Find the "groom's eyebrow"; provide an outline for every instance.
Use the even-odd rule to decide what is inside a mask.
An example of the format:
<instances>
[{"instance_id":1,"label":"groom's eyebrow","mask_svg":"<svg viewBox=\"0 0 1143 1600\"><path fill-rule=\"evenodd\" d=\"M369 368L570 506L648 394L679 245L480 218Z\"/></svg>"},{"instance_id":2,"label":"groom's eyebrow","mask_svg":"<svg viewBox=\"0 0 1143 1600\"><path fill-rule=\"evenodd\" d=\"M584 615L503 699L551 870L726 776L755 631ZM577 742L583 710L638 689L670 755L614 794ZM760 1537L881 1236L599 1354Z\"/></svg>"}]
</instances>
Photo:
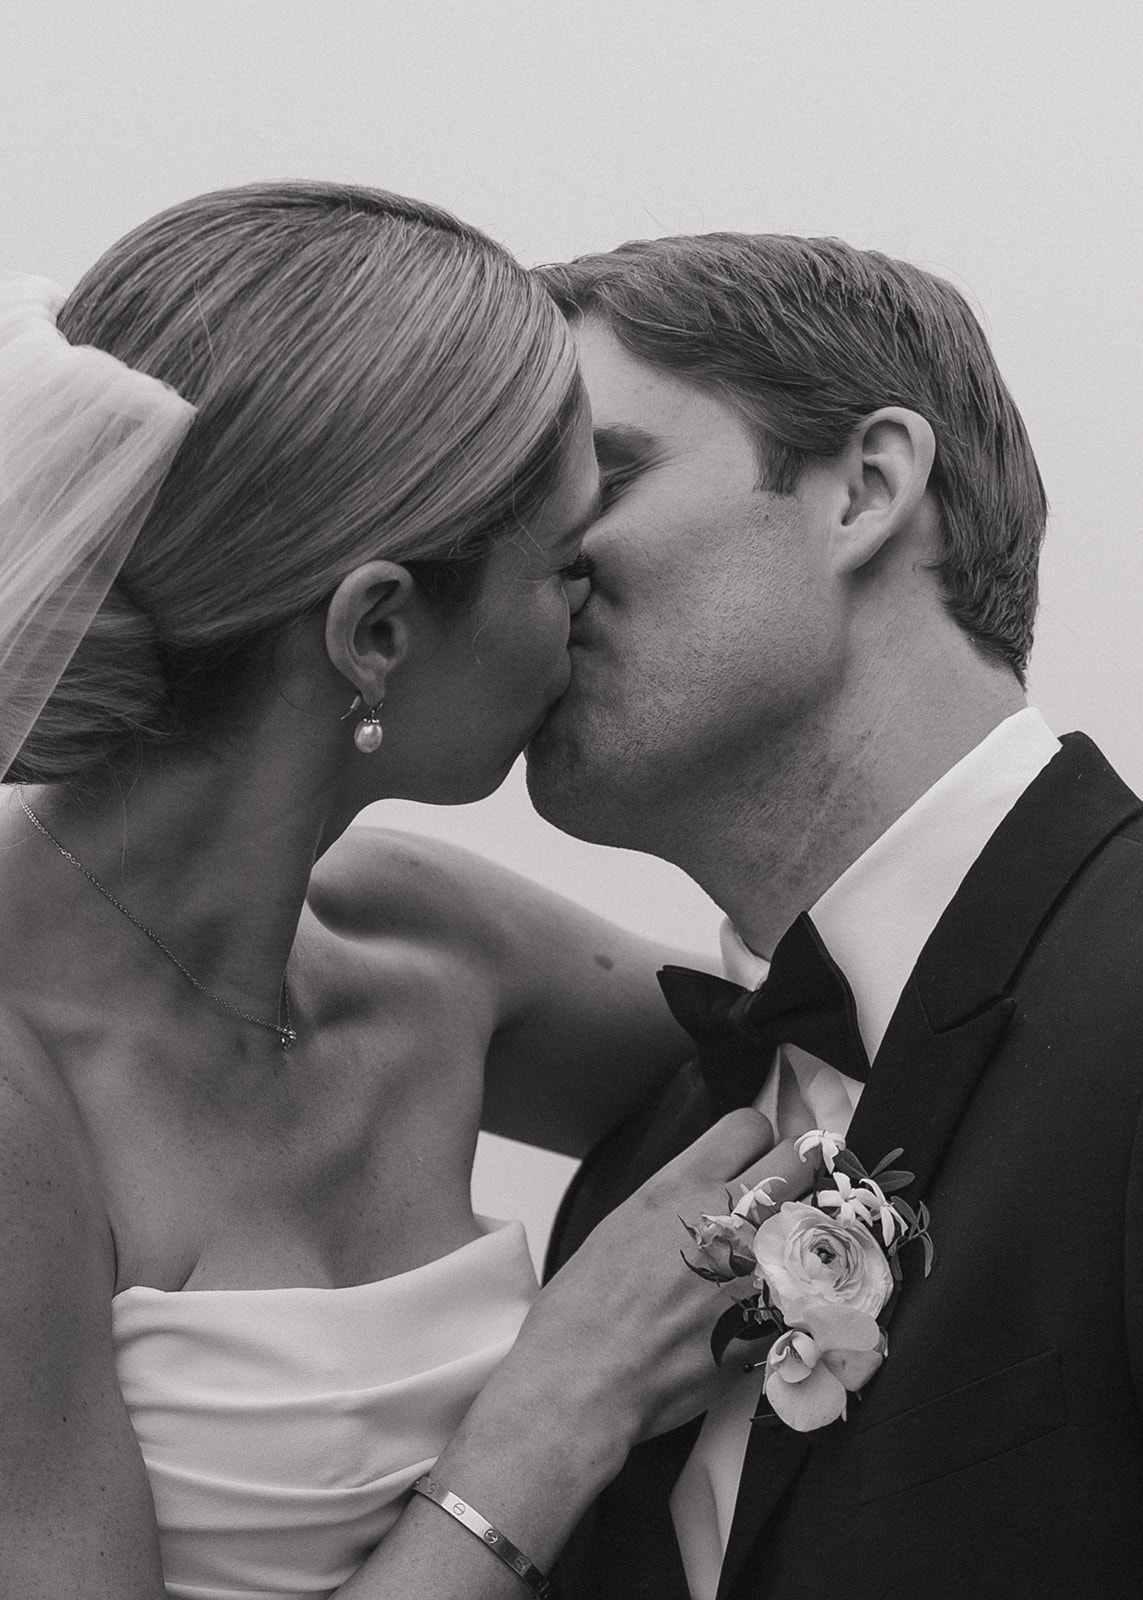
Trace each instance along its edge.
<instances>
[{"instance_id":1,"label":"groom's eyebrow","mask_svg":"<svg viewBox=\"0 0 1143 1600\"><path fill-rule=\"evenodd\" d=\"M656 435L636 425L616 424L594 428L593 441L601 470L606 476L609 472L638 470L652 466L663 453L663 443Z\"/></svg>"}]
</instances>

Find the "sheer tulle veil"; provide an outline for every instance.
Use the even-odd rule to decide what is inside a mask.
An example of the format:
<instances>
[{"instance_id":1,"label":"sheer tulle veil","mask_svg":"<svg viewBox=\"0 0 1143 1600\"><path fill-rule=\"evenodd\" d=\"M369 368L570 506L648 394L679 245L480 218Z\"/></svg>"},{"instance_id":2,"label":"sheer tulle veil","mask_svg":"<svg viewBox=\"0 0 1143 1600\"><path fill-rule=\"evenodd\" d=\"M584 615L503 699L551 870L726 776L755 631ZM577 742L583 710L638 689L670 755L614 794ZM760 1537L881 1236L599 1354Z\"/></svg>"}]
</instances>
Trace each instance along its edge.
<instances>
[{"instance_id":1,"label":"sheer tulle veil","mask_svg":"<svg viewBox=\"0 0 1143 1600\"><path fill-rule=\"evenodd\" d=\"M101 350L70 345L54 325L64 292L50 280L24 275L0 274L0 781L31 729L115 579L196 412L164 383L135 371Z\"/></svg>"}]
</instances>

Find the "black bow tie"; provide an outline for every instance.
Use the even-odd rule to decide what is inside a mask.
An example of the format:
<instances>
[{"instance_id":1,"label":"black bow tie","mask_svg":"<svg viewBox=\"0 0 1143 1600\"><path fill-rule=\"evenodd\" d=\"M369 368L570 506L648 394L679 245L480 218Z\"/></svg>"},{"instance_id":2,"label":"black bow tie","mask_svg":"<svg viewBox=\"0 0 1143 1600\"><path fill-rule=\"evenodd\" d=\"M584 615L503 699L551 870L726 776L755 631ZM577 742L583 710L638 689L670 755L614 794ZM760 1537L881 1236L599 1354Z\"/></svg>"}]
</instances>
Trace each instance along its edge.
<instances>
[{"instance_id":1,"label":"black bow tie","mask_svg":"<svg viewBox=\"0 0 1143 1600\"><path fill-rule=\"evenodd\" d=\"M803 913L783 936L775 950L768 977L759 989L750 990L718 977L683 967L667 966L657 976L671 1012L698 1045L697 1060L718 1114L750 1104L759 1092L779 1045L794 1044L853 1079L864 1082L871 1067L859 1030L854 996L844 975L830 955L809 916Z\"/></svg>"}]
</instances>

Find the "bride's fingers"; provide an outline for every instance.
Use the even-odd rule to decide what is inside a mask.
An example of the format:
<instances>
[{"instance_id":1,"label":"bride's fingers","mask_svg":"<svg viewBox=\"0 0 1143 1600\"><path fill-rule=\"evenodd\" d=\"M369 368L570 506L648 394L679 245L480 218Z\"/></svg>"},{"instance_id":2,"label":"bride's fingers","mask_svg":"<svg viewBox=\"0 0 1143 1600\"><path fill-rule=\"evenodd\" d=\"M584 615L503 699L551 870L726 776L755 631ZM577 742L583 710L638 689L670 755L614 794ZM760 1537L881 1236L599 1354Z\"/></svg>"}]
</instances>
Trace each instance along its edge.
<instances>
[{"instance_id":1,"label":"bride's fingers","mask_svg":"<svg viewBox=\"0 0 1143 1600\"><path fill-rule=\"evenodd\" d=\"M675 1173L685 1172L690 1179L698 1181L710 1180L716 1187L734 1177L767 1153L774 1145L774 1131L768 1117L748 1106L725 1115L662 1170L659 1176L668 1182Z\"/></svg>"},{"instance_id":2,"label":"bride's fingers","mask_svg":"<svg viewBox=\"0 0 1143 1600\"><path fill-rule=\"evenodd\" d=\"M795 1140L786 1140L776 1145L761 1159L755 1161L739 1175L737 1182L753 1186L764 1179L776 1178L782 1181L773 1184L769 1191L776 1204L801 1197L811 1189L821 1170L820 1150L812 1149L804 1159L798 1154Z\"/></svg>"}]
</instances>

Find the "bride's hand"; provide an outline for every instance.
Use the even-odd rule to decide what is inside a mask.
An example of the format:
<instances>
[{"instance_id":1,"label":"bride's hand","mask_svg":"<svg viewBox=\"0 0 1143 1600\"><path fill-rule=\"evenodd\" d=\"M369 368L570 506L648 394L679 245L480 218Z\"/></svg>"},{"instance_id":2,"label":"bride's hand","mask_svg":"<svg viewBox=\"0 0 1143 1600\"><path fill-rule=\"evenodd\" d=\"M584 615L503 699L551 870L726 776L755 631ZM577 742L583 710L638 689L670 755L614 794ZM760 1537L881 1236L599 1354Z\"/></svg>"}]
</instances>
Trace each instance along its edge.
<instances>
[{"instance_id":1,"label":"bride's hand","mask_svg":"<svg viewBox=\"0 0 1143 1600\"><path fill-rule=\"evenodd\" d=\"M568 1412L567 1425L597 1429L612 1436L619 1458L634 1441L680 1424L706 1407L713 1394L717 1376L708 1341L717 1319L731 1304L724 1291L690 1271L680 1255L688 1241L680 1220L727 1211L726 1190L775 1175L786 1181L775 1191L778 1202L806 1194L817 1171L817 1157L802 1162L791 1141L774 1147L771 1125L761 1113L746 1108L725 1117L601 1222L545 1289L531 1311L510 1362L526 1382L529 1370L549 1385L543 1403Z\"/></svg>"},{"instance_id":2,"label":"bride's hand","mask_svg":"<svg viewBox=\"0 0 1143 1600\"><path fill-rule=\"evenodd\" d=\"M717 1379L708 1340L719 1316L730 1303L723 1291L689 1270L680 1255L688 1240L680 1219L724 1211L726 1188L776 1175L787 1180L780 1197L796 1198L808 1191L817 1172L817 1155L803 1163L790 1142L774 1147L770 1122L756 1111L742 1109L724 1118L600 1223L538 1297L513 1348L493 1374L434 1468L434 1477L505 1531L542 1568L547 1568L572 1528L639 1439L680 1424L706 1407ZM520 1582L474 1547L472 1536L423 1502L410 1506L370 1562L343 1588L347 1600L373 1600L381 1573L400 1574L404 1587L393 1591L472 1600L511 1600Z\"/></svg>"}]
</instances>

